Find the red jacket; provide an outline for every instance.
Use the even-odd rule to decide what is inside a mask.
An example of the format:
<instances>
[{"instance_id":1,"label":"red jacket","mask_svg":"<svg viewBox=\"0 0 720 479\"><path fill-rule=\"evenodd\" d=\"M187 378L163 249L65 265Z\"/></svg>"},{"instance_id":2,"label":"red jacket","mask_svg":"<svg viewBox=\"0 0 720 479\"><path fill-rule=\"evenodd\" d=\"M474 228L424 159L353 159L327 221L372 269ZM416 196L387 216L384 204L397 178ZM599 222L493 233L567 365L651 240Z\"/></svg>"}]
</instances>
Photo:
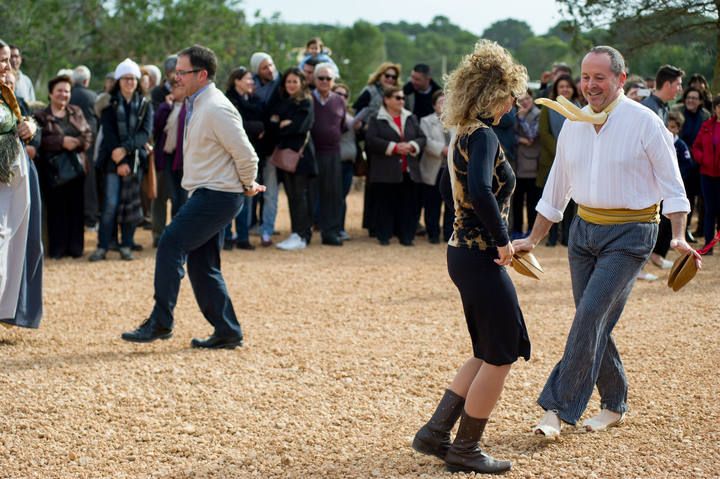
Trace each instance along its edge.
<instances>
[{"instance_id":1,"label":"red jacket","mask_svg":"<svg viewBox=\"0 0 720 479\"><path fill-rule=\"evenodd\" d=\"M698 134L692 146L692 155L694 159L700 166L700 173L707 176L720 177L720 149L713 144L713 134L715 126L718 120L717 116L714 115L702 124Z\"/></svg>"}]
</instances>

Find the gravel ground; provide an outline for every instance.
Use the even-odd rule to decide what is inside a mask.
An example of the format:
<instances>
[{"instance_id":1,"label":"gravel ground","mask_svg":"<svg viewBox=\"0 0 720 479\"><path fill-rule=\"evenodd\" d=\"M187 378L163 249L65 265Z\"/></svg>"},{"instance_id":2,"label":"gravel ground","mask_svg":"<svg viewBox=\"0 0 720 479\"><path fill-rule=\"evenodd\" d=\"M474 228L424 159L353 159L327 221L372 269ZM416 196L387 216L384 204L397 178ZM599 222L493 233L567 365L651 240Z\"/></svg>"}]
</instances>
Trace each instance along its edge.
<instances>
[{"instance_id":1,"label":"gravel ground","mask_svg":"<svg viewBox=\"0 0 720 479\"><path fill-rule=\"evenodd\" d=\"M415 431L430 414L456 369L471 352L458 295L447 275L443 247L418 239L416 247L380 247L360 230L361 195L352 193L348 225L354 239L341 248L319 246L319 238L304 252L281 252L273 248L223 253L223 271L245 333L245 347L232 351L200 351L189 349L190 339L211 333L184 281L176 314L175 336L168 341L139 346L120 341L120 333L138 325L152 309L153 256L148 231L138 232L138 239L146 248L133 263L123 263L115 256L97 265L83 260L47 261L45 272L45 315L40 331L0 329L0 478L243 478L247 477L428 478L450 477L441 462L414 453L409 446ZM560 357L573 312L565 248L540 248L535 252L548 273L540 282L513 274L533 344L532 360L515 365L483 440L483 447L497 457L514 461L508 478L659 478L720 477L720 413L717 373L720 263L717 256L707 258L705 269L684 289L675 294L661 282L637 284L615 333L630 382L630 411L623 426L592 435L567 427L561 438L547 443L530 433L541 412L534 402L552 366ZM278 226L286 234L288 226L284 196ZM586 415L599 410L595 394ZM95 234L87 234L87 250L93 249Z\"/></svg>"}]
</instances>

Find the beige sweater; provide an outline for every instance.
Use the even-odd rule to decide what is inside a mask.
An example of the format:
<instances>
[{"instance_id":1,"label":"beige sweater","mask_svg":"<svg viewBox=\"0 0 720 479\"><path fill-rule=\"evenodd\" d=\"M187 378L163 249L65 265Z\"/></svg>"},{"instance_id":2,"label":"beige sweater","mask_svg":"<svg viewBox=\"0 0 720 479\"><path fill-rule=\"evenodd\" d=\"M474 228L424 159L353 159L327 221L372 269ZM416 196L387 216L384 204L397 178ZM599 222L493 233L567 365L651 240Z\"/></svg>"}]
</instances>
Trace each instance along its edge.
<instances>
[{"instance_id":1,"label":"beige sweater","mask_svg":"<svg viewBox=\"0 0 720 479\"><path fill-rule=\"evenodd\" d=\"M183 148L184 164L182 187L191 193L198 188L229 192L243 192L243 185L250 186L256 178L258 169L258 157L249 140L243 127L242 119L234 106L213 83L194 100L192 115L186 129Z\"/></svg>"}]
</instances>

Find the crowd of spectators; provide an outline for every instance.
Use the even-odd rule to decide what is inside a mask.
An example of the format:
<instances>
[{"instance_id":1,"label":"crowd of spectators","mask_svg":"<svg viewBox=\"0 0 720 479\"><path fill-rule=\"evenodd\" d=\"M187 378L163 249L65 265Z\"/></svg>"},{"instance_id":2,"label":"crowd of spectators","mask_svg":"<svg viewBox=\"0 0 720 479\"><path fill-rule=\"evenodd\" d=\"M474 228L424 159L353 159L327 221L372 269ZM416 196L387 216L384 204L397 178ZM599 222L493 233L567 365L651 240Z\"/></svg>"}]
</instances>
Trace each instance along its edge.
<instances>
[{"instance_id":1,"label":"crowd of spectators","mask_svg":"<svg viewBox=\"0 0 720 479\"><path fill-rule=\"evenodd\" d=\"M363 228L384 247L396 238L402 246L413 246L421 237L434 244L450 239L455 207L442 199L441 191L448 186L447 161L452 134L442 125L443 90L427 64L415 64L404 82L402 65L384 61L369 77L366 86L353 97L329 51L320 38L311 38L296 65L280 73L272 57L263 51L251 54L248 64L231 70L224 92L243 118L245 130L261 161L258 181L268 189L256 198L246 198L241 212L225 230L224 248L252 251L259 246L288 251L308 248L316 231L322 245L339 246L349 240L346 198L356 177L364 177ZM152 230L153 243L156 247L170 216L175 215L188 197L182 188L184 127L191 111L176 81L176 68L177 56L169 55L160 68L126 59L104 78L103 92L90 91L90 70L83 65L61 71L48 82L47 103L22 68L21 49L11 45L11 72L3 82L13 87L21 105L32 110L42 131L40 147L28 149L38 169L45 208L44 230L49 258L83 257L84 229L97 230L97 248L87 257L92 261L106 260L109 251L117 251L123 260L133 260L133 252L142 249L133 236L141 224ZM679 166L692 207L686 239L702 237L707 244L714 236L720 213L720 97L713 99L706 78L693 74L683 90L684 71L664 64L652 80L631 75L625 85L625 94L659 114L675 138ZM536 206L554 159L556 143L566 118L533 102L536 97L563 97L581 107L585 104L569 65L557 63L543 77L540 86L517 99L516 106L493 127L518 178L508 225L513 239L525 237L533 227ZM563 218L547 238L546 246L566 245L576 206L571 200ZM82 173L59 185L53 168L61 155L70 155L82 165ZM282 185L287 197L291 228L286 239L275 240L279 192ZM668 268L666 237L668 225L663 225L651 262L660 268ZM642 279L654 279L655 275L643 272Z\"/></svg>"}]
</instances>

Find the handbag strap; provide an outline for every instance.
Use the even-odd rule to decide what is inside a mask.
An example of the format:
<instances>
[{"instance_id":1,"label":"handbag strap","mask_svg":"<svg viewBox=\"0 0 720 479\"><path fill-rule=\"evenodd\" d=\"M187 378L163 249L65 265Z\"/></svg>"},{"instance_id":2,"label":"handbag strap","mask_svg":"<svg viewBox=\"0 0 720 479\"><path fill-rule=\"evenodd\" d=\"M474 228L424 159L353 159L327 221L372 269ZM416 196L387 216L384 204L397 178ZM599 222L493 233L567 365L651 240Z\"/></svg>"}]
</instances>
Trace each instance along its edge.
<instances>
[{"instance_id":1,"label":"handbag strap","mask_svg":"<svg viewBox=\"0 0 720 479\"><path fill-rule=\"evenodd\" d=\"M308 131L306 135L306 138L302 146L298 152L301 158L303 156L304 150L309 142L310 140L310 131Z\"/></svg>"}]
</instances>

